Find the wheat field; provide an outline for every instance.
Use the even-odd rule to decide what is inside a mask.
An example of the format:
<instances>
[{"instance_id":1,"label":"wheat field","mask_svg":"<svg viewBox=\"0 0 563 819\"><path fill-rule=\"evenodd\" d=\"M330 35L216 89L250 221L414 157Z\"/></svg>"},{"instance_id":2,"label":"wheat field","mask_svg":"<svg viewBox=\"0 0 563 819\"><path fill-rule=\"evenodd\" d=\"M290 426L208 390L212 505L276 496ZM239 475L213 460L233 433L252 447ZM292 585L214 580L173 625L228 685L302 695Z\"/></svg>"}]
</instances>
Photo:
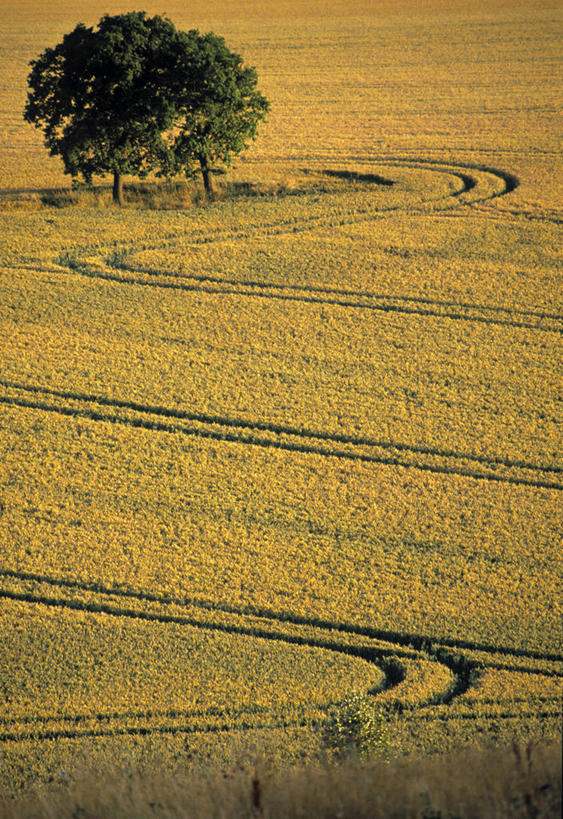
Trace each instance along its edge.
<instances>
[{"instance_id":1,"label":"wheat field","mask_svg":"<svg viewBox=\"0 0 563 819\"><path fill-rule=\"evenodd\" d=\"M556 737L560 728L563 661L561 626L561 335L563 323L561 279L561 10L556 2L395 2L367 0L211 0L169 1L165 12L180 29L214 30L255 67L272 110L257 139L226 176L224 197L209 205L111 207L106 180L98 180L94 194L63 207L70 181L42 146L41 134L22 121L28 62L78 24L128 10L115 3L0 0L0 224L0 771L6 793L78 767L185 767L191 760L230 760L260 755L279 763L319 754L319 729L329 709L353 691L369 692L389 720L393 754Z\"/></svg>"}]
</instances>

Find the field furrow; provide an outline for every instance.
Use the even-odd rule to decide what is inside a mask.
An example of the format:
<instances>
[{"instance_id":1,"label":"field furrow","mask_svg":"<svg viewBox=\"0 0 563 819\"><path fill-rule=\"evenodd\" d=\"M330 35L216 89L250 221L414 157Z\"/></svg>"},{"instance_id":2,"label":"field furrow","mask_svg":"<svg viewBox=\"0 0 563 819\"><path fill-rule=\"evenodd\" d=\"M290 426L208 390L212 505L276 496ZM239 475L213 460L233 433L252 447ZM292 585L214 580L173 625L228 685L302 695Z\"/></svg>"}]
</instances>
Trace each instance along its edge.
<instances>
[{"instance_id":1,"label":"field furrow","mask_svg":"<svg viewBox=\"0 0 563 819\"><path fill-rule=\"evenodd\" d=\"M481 480L493 480L563 491L563 481L546 477L551 473L558 475L563 472L563 465L536 465L523 462L432 449L400 443L375 441L365 438L310 431L259 422L238 421L224 417L213 417L171 409L143 407L131 402L105 400L34 387L20 387L4 384L9 394L0 396L0 403L52 412L71 417L81 417L103 422L125 424L159 432L181 433L219 441L239 443L267 448L284 449L289 451L396 466L402 466L436 473L456 474ZM30 393L52 395L67 399L67 403L50 404L25 397ZM175 423L173 419L191 421L192 426ZM102 411L103 406L113 409L112 414ZM405 454L418 457L406 458Z\"/></svg>"}]
</instances>

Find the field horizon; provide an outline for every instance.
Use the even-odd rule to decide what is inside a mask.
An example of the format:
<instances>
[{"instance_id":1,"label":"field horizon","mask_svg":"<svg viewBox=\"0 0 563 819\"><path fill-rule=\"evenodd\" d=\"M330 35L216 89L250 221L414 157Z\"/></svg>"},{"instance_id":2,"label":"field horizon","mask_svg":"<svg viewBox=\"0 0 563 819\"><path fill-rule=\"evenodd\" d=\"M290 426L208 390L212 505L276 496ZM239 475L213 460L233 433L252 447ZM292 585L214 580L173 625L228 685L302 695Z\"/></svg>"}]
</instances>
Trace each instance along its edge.
<instances>
[{"instance_id":1,"label":"field horizon","mask_svg":"<svg viewBox=\"0 0 563 819\"><path fill-rule=\"evenodd\" d=\"M352 692L366 694L390 724L392 756L558 739L560 733L563 656L561 625L561 331L561 169L560 10L556 3L406 3L328 0L283 0L274 8L221 0L168 3L167 14L180 29L213 30L258 71L259 85L273 106L256 139L226 175L218 201L205 203L196 189L155 193L131 179L125 208L112 208L106 178L74 195L58 161L47 155L40 133L22 121L28 62L77 24L127 10L115 3L0 2L5 57L0 66L0 328L0 544L0 771L5 794L36 786L75 768L182 771L191 764L231 765L262 755L274 767L323 757L322 725Z\"/></svg>"}]
</instances>

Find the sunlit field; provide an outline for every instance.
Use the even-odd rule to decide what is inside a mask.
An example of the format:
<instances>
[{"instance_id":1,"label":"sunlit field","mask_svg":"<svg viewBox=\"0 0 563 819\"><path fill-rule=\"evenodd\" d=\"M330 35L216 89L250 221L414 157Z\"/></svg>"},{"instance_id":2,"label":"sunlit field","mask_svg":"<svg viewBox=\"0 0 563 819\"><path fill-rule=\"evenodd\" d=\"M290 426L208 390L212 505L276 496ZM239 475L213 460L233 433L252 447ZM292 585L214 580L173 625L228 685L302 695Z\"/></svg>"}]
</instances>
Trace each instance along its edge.
<instances>
[{"instance_id":1,"label":"sunlit field","mask_svg":"<svg viewBox=\"0 0 563 819\"><path fill-rule=\"evenodd\" d=\"M369 693L389 720L391 754L557 738L560 730L563 662L561 623L561 336L563 325L561 274L561 11L557 2L377 2L373 0L169 1L165 10L179 29L213 30L255 67L272 109L255 142L220 181L220 197L207 205L195 190L182 200L140 197L130 179L123 210L112 206L108 179L97 179L95 190L70 195L71 181L42 145L42 134L22 121L29 61L77 25L130 9L116 3L0 1L0 334L0 779L7 792L79 767L177 767L208 759L221 764L258 755L277 764L318 756L326 713L352 692ZM162 5L145 3L147 13L163 13Z\"/></svg>"}]
</instances>

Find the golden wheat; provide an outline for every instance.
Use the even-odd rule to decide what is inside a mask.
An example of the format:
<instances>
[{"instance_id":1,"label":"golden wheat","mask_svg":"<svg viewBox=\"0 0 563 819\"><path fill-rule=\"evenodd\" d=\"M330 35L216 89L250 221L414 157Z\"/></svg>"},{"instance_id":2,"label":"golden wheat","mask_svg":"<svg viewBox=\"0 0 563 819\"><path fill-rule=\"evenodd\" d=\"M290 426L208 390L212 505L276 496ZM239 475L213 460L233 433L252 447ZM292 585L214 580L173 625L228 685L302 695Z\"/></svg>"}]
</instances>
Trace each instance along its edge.
<instances>
[{"instance_id":1,"label":"golden wheat","mask_svg":"<svg viewBox=\"0 0 563 819\"><path fill-rule=\"evenodd\" d=\"M319 727L329 710L352 690L370 694L390 720L393 752L556 735L560 718L561 638L560 287L559 89L555 69L558 24L549 5L532 9L518 0L480 9L430 0L404 8L390 2L302 0L274 5L171 1L167 11L179 28L214 29L255 66L273 110L257 141L223 182L219 202L199 207L197 190L179 194L131 185L125 209L113 210L102 179L92 192L60 193L69 181L22 118L28 62L81 21L95 24L100 5L2 3L5 57L0 68L0 541L0 692L0 736L8 790L77 764L183 765L191 757L221 760L258 751L280 761L319 753Z\"/></svg>"}]
</instances>

